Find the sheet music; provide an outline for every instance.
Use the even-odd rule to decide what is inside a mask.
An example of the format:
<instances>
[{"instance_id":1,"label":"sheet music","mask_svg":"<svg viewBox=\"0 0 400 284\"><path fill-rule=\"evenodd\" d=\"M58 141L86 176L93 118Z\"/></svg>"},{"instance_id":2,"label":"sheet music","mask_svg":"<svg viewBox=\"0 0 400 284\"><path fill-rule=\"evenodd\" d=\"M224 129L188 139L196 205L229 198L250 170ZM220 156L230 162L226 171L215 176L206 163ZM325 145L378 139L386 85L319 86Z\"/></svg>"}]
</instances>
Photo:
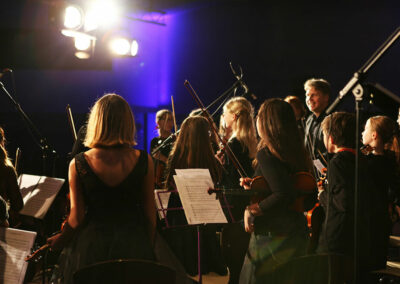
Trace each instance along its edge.
<instances>
[{"instance_id":1,"label":"sheet music","mask_svg":"<svg viewBox=\"0 0 400 284\"><path fill-rule=\"evenodd\" d=\"M24 203L24 206L20 213L21 214L34 217L39 219L43 219L55 198L59 191L65 180L64 179L41 176L30 175L26 174L22 174L20 177L20 188Z\"/></svg>"},{"instance_id":2,"label":"sheet music","mask_svg":"<svg viewBox=\"0 0 400 284\"><path fill-rule=\"evenodd\" d=\"M166 211L162 212L161 209L167 209L168 207L169 198L171 193L171 192L168 191L164 189L155 189L154 192L155 196L156 208L158 209L158 213L159 217L161 220L164 219L164 214L166 214ZM161 199L161 204L160 202Z\"/></svg>"},{"instance_id":3,"label":"sheet music","mask_svg":"<svg viewBox=\"0 0 400 284\"><path fill-rule=\"evenodd\" d=\"M190 169L186 170L176 170L177 175L174 176L175 183L179 194L188 224L220 223L227 223L227 220L223 212L219 201L213 195L209 195L207 191L210 187L214 187L209 170L206 169L207 173L205 174L204 169L199 169L202 171L194 171L194 169Z\"/></svg>"},{"instance_id":4,"label":"sheet music","mask_svg":"<svg viewBox=\"0 0 400 284\"><path fill-rule=\"evenodd\" d=\"M0 283L8 284L23 283L28 263L24 260L27 255L29 255L37 233L35 232L26 231L8 228L4 228L0 227Z\"/></svg>"}]
</instances>

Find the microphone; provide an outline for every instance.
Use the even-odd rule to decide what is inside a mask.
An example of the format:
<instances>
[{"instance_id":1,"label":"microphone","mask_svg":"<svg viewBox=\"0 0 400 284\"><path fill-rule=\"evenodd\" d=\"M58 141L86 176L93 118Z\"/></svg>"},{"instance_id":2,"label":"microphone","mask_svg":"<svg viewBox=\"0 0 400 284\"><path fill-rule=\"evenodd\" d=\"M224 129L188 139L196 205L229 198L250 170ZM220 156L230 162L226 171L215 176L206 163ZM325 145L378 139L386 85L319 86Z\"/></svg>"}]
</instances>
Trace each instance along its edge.
<instances>
[{"instance_id":1,"label":"microphone","mask_svg":"<svg viewBox=\"0 0 400 284\"><path fill-rule=\"evenodd\" d=\"M12 70L8 68L4 68L0 73L0 79L7 73L11 73L12 71Z\"/></svg>"}]
</instances>

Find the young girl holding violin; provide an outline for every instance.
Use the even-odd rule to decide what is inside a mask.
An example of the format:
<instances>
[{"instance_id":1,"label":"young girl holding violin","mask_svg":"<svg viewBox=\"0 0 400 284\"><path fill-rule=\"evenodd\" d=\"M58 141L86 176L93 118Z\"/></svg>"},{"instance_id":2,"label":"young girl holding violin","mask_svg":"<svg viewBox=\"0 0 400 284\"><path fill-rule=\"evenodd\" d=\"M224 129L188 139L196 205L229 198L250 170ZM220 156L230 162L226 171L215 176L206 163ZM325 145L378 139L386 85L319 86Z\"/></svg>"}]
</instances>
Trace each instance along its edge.
<instances>
[{"instance_id":1,"label":"young girl holding violin","mask_svg":"<svg viewBox=\"0 0 400 284\"><path fill-rule=\"evenodd\" d=\"M252 176L254 172L252 162L255 157L257 144L257 139L254 118L254 109L250 102L244 97L233 97L224 104L220 127L222 134L233 154L241 165L248 176ZM230 271L229 284L238 283L241 269L248 245L250 235L245 232L242 222L237 222L242 220L244 210L249 202L249 198L239 195L235 196L229 195L226 198L231 206L231 212L236 222L225 226L222 231L222 237L223 253ZM228 155L217 155L225 170L221 184L225 188L230 189L239 188L240 185L239 180L240 176L235 166Z\"/></svg>"},{"instance_id":2,"label":"young girl holding violin","mask_svg":"<svg viewBox=\"0 0 400 284\"><path fill-rule=\"evenodd\" d=\"M167 162L165 188L172 190L176 189L173 177L176 174L174 169L202 168L208 168L214 184L216 184L220 181L222 168L217 159L215 158L211 143L211 128L206 118L197 115L186 118L182 123L179 134ZM168 225L178 227L163 231L165 237L174 253L185 267L187 273L193 276L197 274L197 234L195 228L187 225L186 217L182 210L171 210L167 212ZM202 230L202 273L206 273L212 271L222 274L226 274L226 268L223 262L219 245L216 238L216 228L204 227ZM173 208L182 207L181 201L178 193L172 192L169 199L168 208Z\"/></svg>"},{"instance_id":3,"label":"young girl holding violin","mask_svg":"<svg viewBox=\"0 0 400 284\"><path fill-rule=\"evenodd\" d=\"M255 175L263 177L266 181L268 194L259 200L253 200L252 204L248 206L244 213L245 230L252 234L240 277L240 283L266 283L277 266L284 263L297 256L305 254L308 237L305 215L290 208L296 197L293 179L295 173L304 171L309 172L311 168L311 162L307 154L298 130L293 110L288 103L280 99L268 99L260 107L257 117L257 130L261 139L259 143L255 162L256 166ZM242 178L241 183L246 189L250 189L251 178Z\"/></svg>"},{"instance_id":4,"label":"young girl holding violin","mask_svg":"<svg viewBox=\"0 0 400 284\"><path fill-rule=\"evenodd\" d=\"M366 157L368 165L369 175L372 179L373 185L371 188L372 199L371 209L373 212L371 222L374 229L371 235L374 245L371 252L374 256L373 270L386 267L386 260L389 236L391 231L391 221L388 209L395 211L398 206L396 203L399 198L400 183L399 178L400 147L399 130L397 123L387 116L373 116L368 119L365 125L365 128L362 134L362 141L365 146ZM389 207L389 204L394 205Z\"/></svg>"}]
</instances>

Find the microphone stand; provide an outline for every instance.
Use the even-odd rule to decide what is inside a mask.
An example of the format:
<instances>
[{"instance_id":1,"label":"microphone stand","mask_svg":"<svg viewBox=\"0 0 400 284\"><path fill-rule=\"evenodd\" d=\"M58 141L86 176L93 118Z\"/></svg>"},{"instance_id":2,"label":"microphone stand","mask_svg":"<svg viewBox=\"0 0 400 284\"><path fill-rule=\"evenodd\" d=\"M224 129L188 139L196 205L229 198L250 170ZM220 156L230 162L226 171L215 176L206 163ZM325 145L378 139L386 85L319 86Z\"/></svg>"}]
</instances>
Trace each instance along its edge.
<instances>
[{"instance_id":1,"label":"microphone stand","mask_svg":"<svg viewBox=\"0 0 400 284\"><path fill-rule=\"evenodd\" d=\"M220 100L226 96L227 96L236 88L241 84L241 81L238 80L228 89L207 106L205 110L200 112L201 115L204 111L207 111L213 106ZM178 133L179 135L180 130L178 130L174 133L173 133L161 143L158 147L154 149L151 153L152 156L162 149L164 147L168 144L166 143L171 143L176 137ZM214 116L216 112L215 112L210 116L212 117ZM219 105L218 110L220 107ZM224 99L224 101L223 104L225 101Z\"/></svg>"},{"instance_id":2,"label":"microphone stand","mask_svg":"<svg viewBox=\"0 0 400 284\"><path fill-rule=\"evenodd\" d=\"M354 283L357 283L359 275L358 271L359 265L359 243L358 245L359 233L358 231L359 227L359 188L359 163L360 135L359 131L360 121L360 105L363 99L364 90L362 84L362 83L365 78L367 73L370 69L394 43L400 36L400 25L368 60L353 76L345 86L339 93L339 95L326 111L327 115L331 113L341 101L346 94L352 91L355 99L356 122L355 145L356 152L355 157L355 180L354 203Z\"/></svg>"},{"instance_id":3,"label":"microphone stand","mask_svg":"<svg viewBox=\"0 0 400 284\"><path fill-rule=\"evenodd\" d=\"M243 80L243 72L241 67L239 65L240 73L240 74L236 72L236 71L233 67L231 61L230 63L230 67L234 76L236 80L231 86L206 107L204 111L201 111L200 115L201 114L205 111L207 111L212 107L219 101L226 97L213 113L209 116L213 117L224 104L229 97L230 92L231 93L235 93L238 87L242 87L245 91L245 93L248 92L248 88L244 81ZM171 143L176 137L180 130L178 130L174 133L173 133L161 143L158 147L154 149L151 153L152 156L158 152L169 143ZM252 95L253 99L254 99L255 95Z\"/></svg>"},{"instance_id":4,"label":"microphone stand","mask_svg":"<svg viewBox=\"0 0 400 284\"><path fill-rule=\"evenodd\" d=\"M21 107L14 99L4 86L4 84L0 81L0 87L3 92L12 103L25 124L36 145L42 150L42 174L46 176L47 168L47 160L49 156L57 157L56 151L49 145L45 137L42 136L37 128L22 109ZM55 164L53 161L52 175L55 176Z\"/></svg>"}]
</instances>

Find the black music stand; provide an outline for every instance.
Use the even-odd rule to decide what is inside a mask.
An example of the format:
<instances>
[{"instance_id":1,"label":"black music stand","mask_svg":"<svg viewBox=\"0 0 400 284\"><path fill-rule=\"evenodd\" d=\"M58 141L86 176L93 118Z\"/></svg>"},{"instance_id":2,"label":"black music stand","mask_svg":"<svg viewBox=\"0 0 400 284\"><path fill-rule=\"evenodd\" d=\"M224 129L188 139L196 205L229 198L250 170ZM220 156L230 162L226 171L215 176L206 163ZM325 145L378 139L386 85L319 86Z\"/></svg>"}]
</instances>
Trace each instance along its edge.
<instances>
[{"instance_id":1,"label":"black music stand","mask_svg":"<svg viewBox=\"0 0 400 284\"><path fill-rule=\"evenodd\" d=\"M197 257L198 264L198 283L202 284L202 280L201 257L201 228L202 226L206 226L208 224L184 225L177 225L173 226L168 223L167 215L166 212L171 211L184 211L184 207L164 208L160 194L174 193L178 193L177 189L171 191L157 191L156 196L159 202L159 208L157 208L157 211L160 211L165 221L165 227L162 229L168 229L181 227L185 227L196 226L197 236L197 248L198 258ZM231 218L231 222L234 222L233 216L230 210L231 205L230 207L224 195L224 199L225 204L221 206L224 208L227 208L228 213ZM215 225L217 224L212 224Z\"/></svg>"}]
</instances>

